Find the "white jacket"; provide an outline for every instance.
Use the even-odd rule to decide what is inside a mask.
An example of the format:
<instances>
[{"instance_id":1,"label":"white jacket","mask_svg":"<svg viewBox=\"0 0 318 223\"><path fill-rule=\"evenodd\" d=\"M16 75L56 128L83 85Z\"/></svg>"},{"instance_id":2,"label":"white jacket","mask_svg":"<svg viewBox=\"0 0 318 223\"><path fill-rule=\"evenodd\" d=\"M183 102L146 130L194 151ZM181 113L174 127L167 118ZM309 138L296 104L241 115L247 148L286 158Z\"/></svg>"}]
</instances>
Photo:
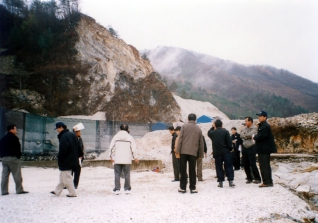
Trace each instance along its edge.
<instances>
[{"instance_id":1,"label":"white jacket","mask_svg":"<svg viewBox=\"0 0 318 223\"><path fill-rule=\"evenodd\" d=\"M110 154L111 159L113 159L115 164L130 164L133 162L131 161L135 159L136 148L136 144L133 138L128 132L124 130L120 130L113 138L111 141L109 149L111 149Z\"/></svg>"}]
</instances>

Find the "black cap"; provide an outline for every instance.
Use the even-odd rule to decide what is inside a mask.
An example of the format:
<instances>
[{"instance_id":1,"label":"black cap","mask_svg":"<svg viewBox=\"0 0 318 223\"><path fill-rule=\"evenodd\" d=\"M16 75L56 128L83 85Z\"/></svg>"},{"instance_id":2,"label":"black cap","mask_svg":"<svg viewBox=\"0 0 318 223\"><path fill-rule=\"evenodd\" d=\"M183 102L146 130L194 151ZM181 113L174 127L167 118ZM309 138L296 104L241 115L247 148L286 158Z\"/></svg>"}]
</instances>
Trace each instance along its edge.
<instances>
[{"instance_id":1,"label":"black cap","mask_svg":"<svg viewBox=\"0 0 318 223\"><path fill-rule=\"evenodd\" d=\"M57 122L56 124L56 128L53 130L57 130L56 129L61 127L66 126L63 122Z\"/></svg>"},{"instance_id":2,"label":"black cap","mask_svg":"<svg viewBox=\"0 0 318 223\"><path fill-rule=\"evenodd\" d=\"M259 116L263 116L267 117L267 112L263 111L261 111L255 115Z\"/></svg>"}]
</instances>

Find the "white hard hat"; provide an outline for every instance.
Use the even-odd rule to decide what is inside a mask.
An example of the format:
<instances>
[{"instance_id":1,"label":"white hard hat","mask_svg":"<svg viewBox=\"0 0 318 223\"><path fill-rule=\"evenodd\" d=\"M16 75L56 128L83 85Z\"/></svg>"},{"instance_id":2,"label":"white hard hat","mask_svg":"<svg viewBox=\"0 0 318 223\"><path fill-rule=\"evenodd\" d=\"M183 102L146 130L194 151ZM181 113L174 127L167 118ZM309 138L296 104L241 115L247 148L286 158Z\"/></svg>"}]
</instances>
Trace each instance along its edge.
<instances>
[{"instance_id":1,"label":"white hard hat","mask_svg":"<svg viewBox=\"0 0 318 223\"><path fill-rule=\"evenodd\" d=\"M84 129L85 128L83 124L81 123L79 123L73 127L74 131L79 131Z\"/></svg>"}]
</instances>

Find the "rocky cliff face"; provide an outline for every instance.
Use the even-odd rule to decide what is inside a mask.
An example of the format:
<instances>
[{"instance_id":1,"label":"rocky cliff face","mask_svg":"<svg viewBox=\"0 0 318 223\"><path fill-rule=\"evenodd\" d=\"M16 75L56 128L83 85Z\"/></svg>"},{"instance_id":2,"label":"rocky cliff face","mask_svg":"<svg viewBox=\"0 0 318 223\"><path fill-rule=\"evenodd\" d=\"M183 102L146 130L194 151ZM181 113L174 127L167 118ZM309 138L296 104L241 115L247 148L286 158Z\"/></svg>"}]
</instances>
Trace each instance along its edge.
<instances>
[{"instance_id":1,"label":"rocky cliff face","mask_svg":"<svg viewBox=\"0 0 318 223\"><path fill-rule=\"evenodd\" d=\"M127 75L131 77L135 80L145 77L154 71L152 66L149 62L141 58L138 51L132 46L126 44L123 40L115 38L107 29L97 24L92 18L85 16L84 15L77 28L77 31L79 35L79 39L74 47L77 51L77 59L83 64L88 65L89 68L87 74L83 77L77 77L80 79L90 80L90 89L84 94L89 94L90 99L89 99L88 103L101 96L103 97L97 109L101 110L105 109L105 104L113 95L116 86L115 82L119 79L119 74L124 72ZM105 92L108 92L105 98Z\"/></svg>"},{"instance_id":2,"label":"rocky cliff face","mask_svg":"<svg viewBox=\"0 0 318 223\"><path fill-rule=\"evenodd\" d=\"M127 121L151 122L160 121L167 122L177 120L180 116L180 109L167 87L153 74L154 70L149 61L142 59L137 51L133 46L126 44L123 40L116 38L105 28L96 23L93 18L83 15L77 26L72 32L63 34L67 41L62 46L56 46L56 58L45 64L37 64L33 67L29 67L27 72L17 74L17 68L1 69L1 88L4 92L0 101L2 106L9 108L22 108L33 113L55 116L68 115L91 115L99 111L106 112L107 119L113 119ZM8 60L13 61L12 55L0 58L0 64Z\"/></svg>"},{"instance_id":3,"label":"rocky cliff face","mask_svg":"<svg viewBox=\"0 0 318 223\"><path fill-rule=\"evenodd\" d=\"M271 126L274 136L277 148L279 153L309 153L316 154L318 151L318 113L311 113L309 114L303 114L291 117L285 118L270 118L268 121Z\"/></svg>"},{"instance_id":4,"label":"rocky cliff face","mask_svg":"<svg viewBox=\"0 0 318 223\"><path fill-rule=\"evenodd\" d=\"M98 110L106 111L106 117L109 121L114 119L129 122L154 122L158 121L169 122L177 120L180 115L180 110L171 93L163 83L157 79L152 66L148 61L141 58L138 51L132 46L126 44L123 40L115 38L107 29L99 25L91 18L84 15L78 26L77 31L79 35L79 39L75 47L78 53L76 58L83 64L88 65L89 69L84 77L77 77L83 79L90 80L90 86L88 91L84 93L90 95L87 104L97 99L99 103L96 108Z\"/></svg>"}]
</instances>

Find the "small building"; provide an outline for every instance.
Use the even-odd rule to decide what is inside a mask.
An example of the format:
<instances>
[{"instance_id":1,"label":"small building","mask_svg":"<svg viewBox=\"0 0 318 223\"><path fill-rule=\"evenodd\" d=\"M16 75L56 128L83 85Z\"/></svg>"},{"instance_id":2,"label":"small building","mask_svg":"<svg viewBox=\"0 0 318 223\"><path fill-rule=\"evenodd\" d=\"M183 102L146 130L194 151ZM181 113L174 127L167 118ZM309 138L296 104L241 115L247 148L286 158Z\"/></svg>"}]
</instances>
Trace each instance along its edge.
<instances>
[{"instance_id":1,"label":"small building","mask_svg":"<svg viewBox=\"0 0 318 223\"><path fill-rule=\"evenodd\" d=\"M207 123L212 122L214 118L210 116L204 115L200 116L197 120L197 123Z\"/></svg>"}]
</instances>

